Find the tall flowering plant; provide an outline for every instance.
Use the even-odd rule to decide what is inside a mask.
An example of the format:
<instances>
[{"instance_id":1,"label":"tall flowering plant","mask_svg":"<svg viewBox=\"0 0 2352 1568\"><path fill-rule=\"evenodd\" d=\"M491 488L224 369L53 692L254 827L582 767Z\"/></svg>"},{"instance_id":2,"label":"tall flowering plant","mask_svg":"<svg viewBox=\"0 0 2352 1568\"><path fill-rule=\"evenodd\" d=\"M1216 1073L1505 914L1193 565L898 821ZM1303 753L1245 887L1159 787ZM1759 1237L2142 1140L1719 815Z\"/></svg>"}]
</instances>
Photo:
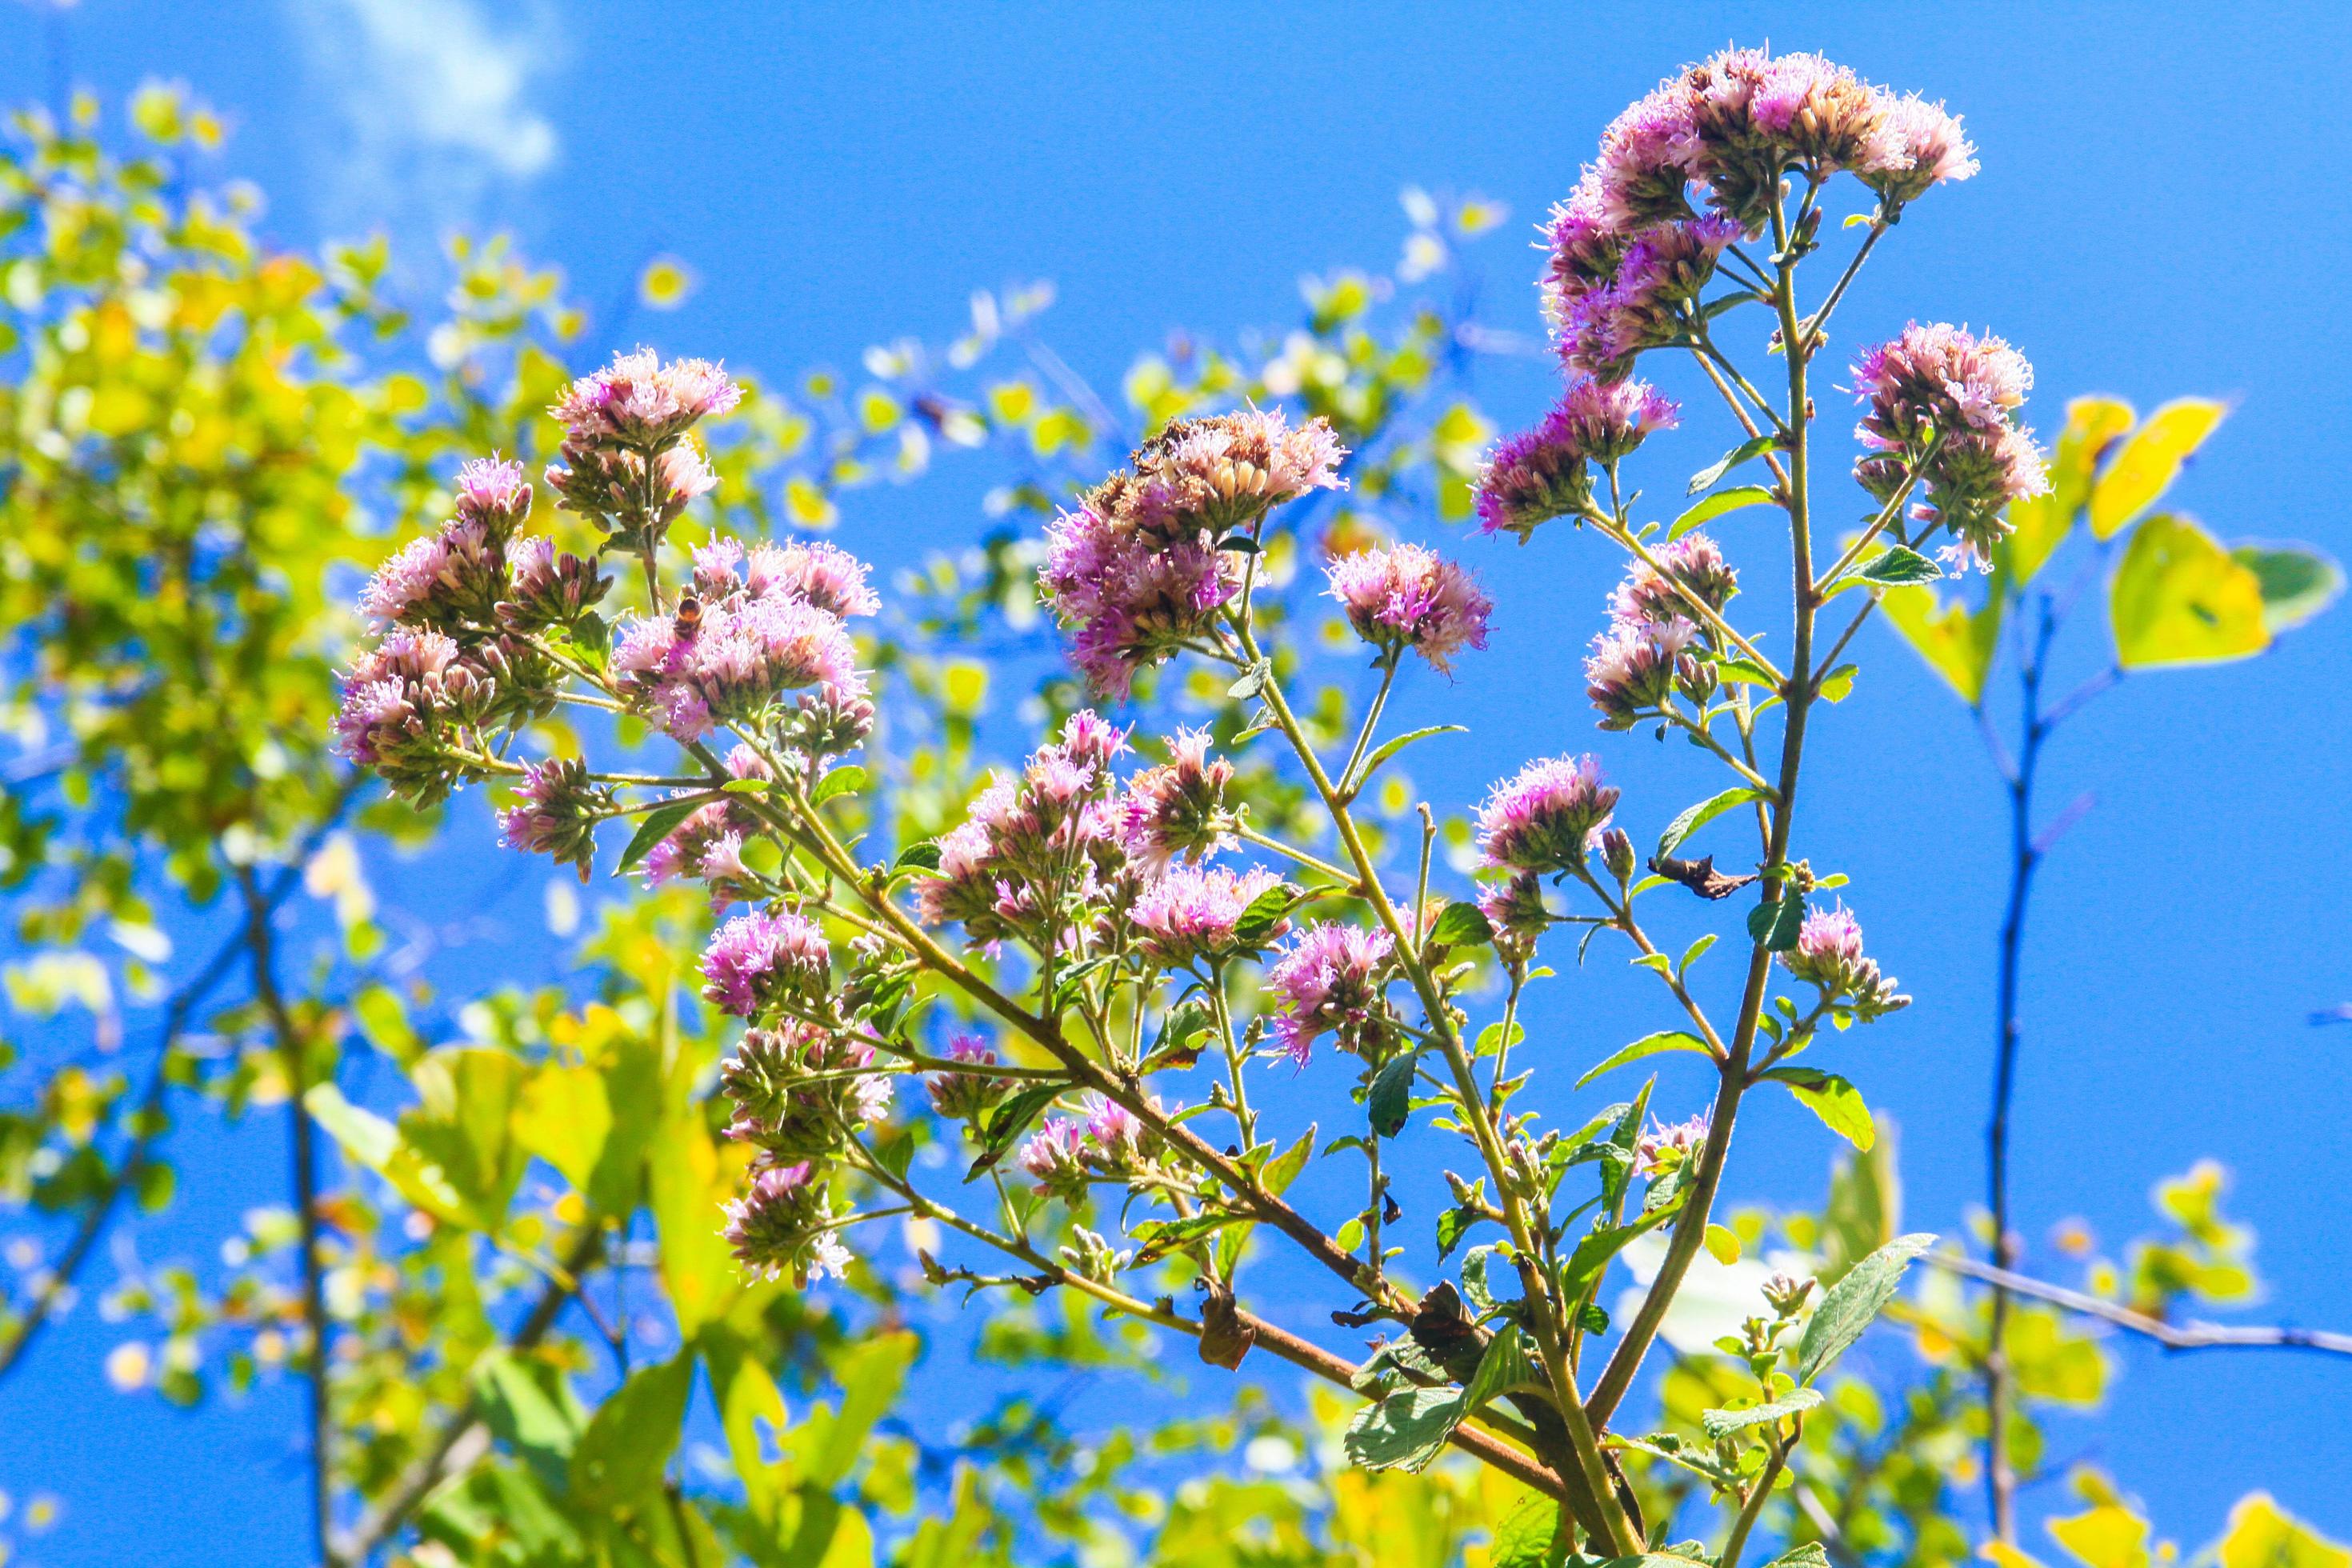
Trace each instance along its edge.
<instances>
[{"instance_id":1,"label":"tall flowering plant","mask_svg":"<svg viewBox=\"0 0 2352 1568\"><path fill-rule=\"evenodd\" d=\"M1732 1241L1711 1218L1745 1096L1776 1082L1859 1138L1868 1117L1843 1077L1795 1061L1832 1029L1882 1020L1906 1002L1795 837L1809 725L1853 678L1840 658L1885 591L1986 561L2043 469L2017 414L2032 376L2007 343L1948 325L1916 326L1850 363L1861 414L1852 472L1875 510L1850 540L1816 539L1814 412L1829 321L1872 251L1915 199L1976 169L1957 120L1813 56L1731 50L1681 72L1624 111L1551 226L1543 294L1569 383L1554 411L1494 453L1478 489L1484 529L1526 542L1563 521L1627 557L1583 671L1602 729L1680 730L1727 775L1641 855L1596 757L1528 761L1477 808L1482 890L1454 900L1431 885L1432 828L1408 877L1393 879L1356 812L1370 782L1417 733L1384 736L1386 700L1419 662L1449 673L1483 646L1494 606L1463 566L1410 542L1333 560L1328 591L1380 677L1345 751L1326 752L1295 708L1264 637L1262 565L1292 503L1348 483L1333 430L1256 407L1170 424L1052 522L1039 586L1097 695L1122 700L1143 670L1178 660L1221 668L1310 789L1338 847L1329 858L1262 830L1230 795L1234 765L1200 731L1146 742L1096 710L1078 711L940 837L879 862L853 836L845 798L872 782L854 758L875 720L849 623L878 607L861 563L814 541L674 547L671 525L715 481L696 432L735 397L716 366L631 354L577 384L553 411L567 435L547 483L604 536L593 560L524 534L530 489L511 464L469 468L455 520L386 566L365 600L383 631L348 681L340 737L348 755L423 800L475 780L515 786L505 838L589 870L604 824L634 821L624 868L699 882L726 917L701 959L706 1000L743 1026L720 1082L752 1172L723 1223L745 1268L809 1282L844 1270L860 1222L911 1215L959 1238L954 1261L923 1254L934 1281L1077 1291L1112 1311L1197 1339L1202 1359L1231 1367L1256 1348L1364 1394L1346 1447L1365 1468L1422 1467L1450 1443L1533 1489L1537 1542L1625 1557L1664 1539L1626 1481L1626 1457L1687 1470L1727 1509L1719 1568L1735 1567L1800 1438L1822 1373L1863 1331L1928 1237L1904 1237L1831 1282L1777 1279L1734 1342L1753 1388L1705 1416L1706 1443L1620 1433L1614 1420L1699 1250ZM1705 1056L1719 1079L1710 1105L1663 1124L1647 1101L1576 1107L1526 1066L1519 1011L1555 934L1628 943L1675 1020L1586 1075L1667 1050ZM1740 437L1672 522L1645 520L1620 470L1680 409L1633 374L1656 354L1689 355L1720 396ZM1274 1325L1246 1308L1242 1266L1255 1233L1273 1234L1336 1280L1335 1322L1382 1335L1361 1361ZM1773 507L1785 519L1794 603L1785 641L1738 623L1739 569L1700 525L1740 507ZM1436 1225L1433 1288L1405 1284L1388 1149L1402 1138L1450 1140L1465 1165ZM564 704L630 717L667 736L679 760L656 774L526 752L530 724ZM1741 979L1721 997L1693 971L1710 937L1675 959L1651 939L1644 899L1743 900ZM1332 1142L1281 1116L1300 1073L1351 1077L1363 1124ZM1845 174L1876 202L1829 287L1810 287L1832 183ZM1329 1226L1286 1196L1309 1161L1360 1162L1364 1203ZM1595 1298L1616 1254L1655 1231L1665 1254L1631 1318L1614 1323ZM1737 872L1685 851L1713 821L1753 821L1755 855ZM1727 334L1753 317L1777 365L1768 392L1736 361ZM607 621L602 558L624 561L634 607ZM916 1162L916 1128L954 1131L952 1162Z\"/></svg>"}]
</instances>

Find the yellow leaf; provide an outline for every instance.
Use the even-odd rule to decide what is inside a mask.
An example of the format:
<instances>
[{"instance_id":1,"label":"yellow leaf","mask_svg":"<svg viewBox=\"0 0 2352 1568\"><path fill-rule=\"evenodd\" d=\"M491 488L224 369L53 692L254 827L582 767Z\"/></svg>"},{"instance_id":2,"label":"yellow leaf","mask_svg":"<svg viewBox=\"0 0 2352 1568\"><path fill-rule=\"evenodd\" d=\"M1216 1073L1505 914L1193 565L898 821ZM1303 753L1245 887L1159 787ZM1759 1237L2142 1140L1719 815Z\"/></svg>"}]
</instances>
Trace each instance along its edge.
<instances>
[{"instance_id":1,"label":"yellow leaf","mask_svg":"<svg viewBox=\"0 0 2352 1568\"><path fill-rule=\"evenodd\" d=\"M1979 1556L2000 1568L2044 1568L2039 1560L2007 1542L1996 1539L1987 1541L1979 1548Z\"/></svg>"},{"instance_id":2,"label":"yellow leaf","mask_svg":"<svg viewBox=\"0 0 2352 1568\"><path fill-rule=\"evenodd\" d=\"M2271 641L2259 578L2188 518L2160 513L2145 520L2135 531L2110 587L2110 611L2119 664L2126 669L2227 662L2262 652Z\"/></svg>"},{"instance_id":3,"label":"yellow leaf","mask_svg":"<svg viewBox=\"0 0 2352 1568\"><path fill-rule=\"evenodd\" d=\"M709 1136L695 1112L667 1117L648 1150L652 1208L659 1236L661 1272L682 1337L690 1337L705 1324L720 1317L743 1281L741 1272L720 1232L723 1220L720 1204L731 1194L731 1181Z\"/></svg>"},{"instance_id":4,"label":"yellow leaf","mask_svg":"<svg viewBox=\"0 0 2352 1568\"><path fill-rule=\"evenodd\" d=\"M2089 516L2095 536L2102 540L2113 537L2162 495L2178 476L2186 459L2207 439L2229 411L2226 405L2211 399L2182 398L2160 406L2123 445L2093 486Z\"/></svg>"},{"instance_id":5,"label":"yellow leaf","mask_svg":"<svg viewBox=\"0 0 2352 1568\"><path fill-rule=\"evenodd\" d=\"M2097 466L2116 442L2130 432L2137 416L2130 405L2121 399L2097 395L2074 398L2067 404L2068 419L2050 464L2051 497L2069 521L2090 497Z\"/></svg>"},{"instance_id":6,"label":"yellow leaf","mask_svg":"<svg viewBox=\"0 0 2352 1568\"><path fill-rule=\"evenodd\" d=\"M2045 1527L2051 1536L2073 1555L2092 1568L2147 1568L2150 1559L2147 1542L2149 1522L2120 1506L2107 1505L2094 1508L2080 1515L2048 1521Z\"/></svg>"},{"instance_id":7,"label":"yellow leaf","mask_svg":"<svg viewBox=\"0 0 2352 1568\"><path fill-rule=\"evenodd\" d=\"M2323 1536L2280 1508L2267 1493L2256 1492L2244 1497L2231 1510L2227 1531L2217 1549L2221 1568L2352 1568L2352 1550Z\"/></svg>"},{"instance_id":8,"label":"yellow leaf","mask_svg":"<svg viewBox=\"0 0 2352 1568\"><path fill-rule=\"evenodd\" d=\"M542 1068L526 1085L515 1111L515 1134L525 1149L556 1168L576 1189L586 1190L614 1121L602 1073L586 1066L551 1065Z\"/></svg>"},{"instance_id":9,"label":"yellow leaf","mask_svg":"<svg viewBox=\"0 0 2352 1568\"><path fill-rule=\"evenodd\" d=\"M792 521L802 526L820 528L831 526L836 519L837 511L832 500L820 489L803 478L795 476L788 480L786 489L786 507Z\"/></svg>"},{"instance_id":10,"label":"yellow leaf","mask_svg":"<svg viewBox=\"0 0 2352 1568\"><path fill-rule=\"evenodd\" d=\"M2001 617L2001 600L1998 594L1990 595L1984 608L1972 612L1958 599L1946 605L1931 587L1917 585L1886 589L1881 601L1887 621L1963 699L1972 706L1979 701L1996 649Z\"/></svg>"}]
</instances>

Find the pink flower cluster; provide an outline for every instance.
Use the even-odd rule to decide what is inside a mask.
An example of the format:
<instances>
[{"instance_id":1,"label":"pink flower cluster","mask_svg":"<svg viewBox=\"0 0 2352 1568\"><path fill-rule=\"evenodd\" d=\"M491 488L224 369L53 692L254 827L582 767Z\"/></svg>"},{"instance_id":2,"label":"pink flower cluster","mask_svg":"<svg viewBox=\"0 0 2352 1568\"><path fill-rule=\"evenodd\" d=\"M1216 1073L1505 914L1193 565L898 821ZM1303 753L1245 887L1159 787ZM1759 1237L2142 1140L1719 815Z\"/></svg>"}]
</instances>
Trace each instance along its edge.
<instances>
[{"instance_id":1,"label":"pink flower cluster","mask_svg":"<svg viewBox=\"0 0 2352 1568\"><path fill-rule=\"evenodd\" d=\"M840 1239L827 1186L820 1171L807 1163L761 1169L752 1179L743 1197L722 1205L726 1222L722 1232L740 1264L767 1279L788 1277L801 1289L829 1277L845 1278L851 1256Z\"/></svg>"},{"instance_id":2,"label":"pink flower cluster","mask_svg":"<svg viewBox=\"0 0 2352 1568\"><path fill-rule=\"evenodd\" d=\"M697 807L646 853L641 869L649 887L688 878L704 881L715 909L761 896L763 889L744 867L740 856L745 838L760 830L760 817L740 797L730 797ZM734 779L772 779L772 770L746 745L738 743L724 759L727 772Z\"/></svg>"},{"instance_id":3,"label":"pink flower cluster","mask_svg":"<svg viewBox=\"0 0 2352 1568\"><path fill-rule=\"evenodd\" d=\"M720 1088L735 1110L726 1136L754 1146L762 1163L780 1164L834 1153L849 1134L887 1116L893 1100L892 1079L875 1068L876 1055L871 1046L820 1024L784 1018L775 1027L748 1029L734 1054L720 1064Z\"/></svg>"},{"instance_id":4,"label":"pink flower cluster","mask_svg":"<svg viewBox=\"0 0 2352 1568\"><path fill-rule=\"evenodd\" d=\"M617 809L611 788L593 783L583 763L574 758L554 758L527 766L517 805L498 814L503 844L524 853L546 853L559 864L574 864L583 883L589 879L593 860L595 826Z\"/></svg>"},{"instance_id":5,"label":"pink flower cluster","mask_svg":"<svg viewBox=\"0 0 2352 1568\"><path fill-rule=\"evenodd\" d=\"M1487 866L1539 874L1580 868L1612 816L1621 792L1602 783L1597 757L1542 759L1528 763L1510 780L1496 785L1478 811L1477 847Z\"/></svg>"},{"instance_id":6,"label":"pink flower cluster","mask_svg":"<svg viewBox=\"0 0 2352 1568\"><path fill-rule=\"evenodd\" d=\"M724 1012L751 1020L779 1001L795 1001L805 1006L824 1006L831 976L831 950L816 924L796 912L754 911L730 919L719 927L708 944L699 965L706 983L702 994Z\"/></svg>"},{"instance_id":7,"label":"pink flower cluster","mask_svg":"<svg viewBox=\"0 0 2352 1568\"><path fill-rule=\"evenodd\" d=\"M1702 696L1712 689L1712 668L1692 652L1699 641L1695 623L1677 617L1660 623L1618 621L1594 638L1583 668L1588 695L1601 714L1600 728L1622 731L1664 709L1677 689Z\"/></svg>"},{"instance_id":8,"label":"pink flower cluster","mask_svg":"<svg viewBox=\"0 0 2352 1568\"><path fill-rule=\"evenodd\" d=\"M1169 741L1169 761L1139 773L1130 781L1123 808L1124 832L1130 856L1147 871L1162 871L1178 858L1195 862L1234 844L1235 821L1224 800L1235 771L1228 760L1210 754L1211 739L1206 730L1179 730Z\"/></svg>"},{"instance_id":9,"label":"pink flower cluster","mask_svg":"<svg viewBox=\"0 0 2352 1568\"><path fill-rule=\"evenodd\" d=\"M741 393L719 366L695 358L663 363L650 349L616 356L611 366L574 382L550 412L565 428L564 439L544 476L563 506L587 516L634 549L651 549L688 503L715 486L717 478L688 433L700 419L725 414L737 405Z\"/></svg>"},{"instance_id":10,"label":"pink flower cluster","mask_svg":"<svg viewBox=\"0 0 2352 1568\"><path fill-rule=\"evenodd\" d=\"M1218 612L1237 591L1242 556L1218 547L1226 531L1256 522L1270 507L1318 489L1340 487L1335 469L1344 452L1320 417L1293 429L1280 411L1248 411L1172 424L1134 454L1130 468L1110 477L1073 510L1060 513L1048 531L1048 559L1040 573L1040 590L1073 638L1073 658L1097 693L1124 698L1137 675L1211 632Z\"/></svg>"},{"instance_id":11,"label":"pink flower cluster","mask_svg":"<svg viewBox=\"0 0 2352 1568\"><path fill-rule=\"evenodd\" d=\"M1127 1177L1146 1166L1158 1155L1157 1141L1144 1122L1126 1108L1097 1093L1086 1097L1084 1121L1063 1116L1048 1116L1023 1144L1015 1158L1022 1169L1037 1182L1040 1192L1071 1204L1083 1202L1089 1176ZM1155 1099L1150 1102L1156 1113L1160 1106Z\"/></svg>"},{"instance_id":12,"label":"pink flower cluster","mask_svg":"<svg viewBox=\"0 0 2352 1568\"><path fill-rule=\"evenodd\" d=\"M1014 1080L985 1071L999 1065L997 1055L978 1037L961 1034L950 1040L943 1059L959 1065L959 1069L940 1069L927 1076L925 1087L933 1110L942 1117L971 1121L996 1106L1012 1088Z\"/></svg>"},{"instance_id":13,"label":"pink flower cluster","mask_svg":"<svg viewBox=\"0 0 2352 1568\"><path fill-rule=\"evenodd\" d=\"M1956 537L1952 554L1989 568L1993 549L2009 529L2002 512L2011 502L2048 489L2045 468L2030 435L2015 419L2034 381L2031 364L2005 341L1945 323L1912 323L1894 340L1867 349L1853 365L1856 400L1868 405L1855 432L1866 453L1855 465L1855 477L1872 494L1889 500L1916 467L1923 497L1911 510L1915 519L1948 527Z\"/></svg>"},{"instance_id":14,"label":"pink flower cluster","mask_svg":"<svg viewBox=\"0 0 2352 1568\"><path fill-rule=\"evenodd\" d=\"M1452 656L1464 647L1484 648L1492 603L1464 569L1417 544L1402 543L1391 548L1364 550L1339 556L1327 566L1329 596L1339 604L1356 634L1391 658L1409 648L1441 671L1450 671Z\"/></svg>"},{"instance_id":15,"label":"pink flower cluster","mask_svg":"<svg viewBox=\"0 0 2352 1568\"><path fill-rule=\"evenodd\" d=\"M719 724L767 727L785 693L818 688L802 705L864 699L866 689L855 668L855 650L842 615L870 613L874 604L862 564L828 544L758 545L747 555L738 542L722 536L695 552L695 595L677 615L635 618L623 624L610 666L643 693L668 732L679 740L697 740Z\"/></svg>"},{"instance_id":16,"label":"pink flower cluster","mask_svg":"<svg viewBox=\"0 0 2352 1568\"><path fill-rule=\"evenodd\" d=\"M1265 973L1265 989L1280 1009L1273 1029L1279 1047L1301 1067L1309 1059L1316 1038L1331 1032L1342 1048L1374 1055L1388 1037L1388 1011L1384 993L1395 944L1388 931L1319 921L1303 929Z\"/></svg>"},{"instance_id":17,"label":"pink flower cluster","mask_svg":"<svg viewBox=\"0 0 2352 1568\"><path fill-rule=\"evenodd\" d=\"M1663 572L1638 559L1610 597L1612 620L1623 625L1662 625L1679 619L1697 619L1685 595L1694 596L1709 609L1720 613L1738 592L1738 573L1727 561L1716 542L1703 532L1693 532L1650 552Z\"/></svg>"},{"instance_id":18,"label":"pink flower cluster","mask_svg":"<svg viewBox=\"0 0 2352 1568\"><path fill-rule=\"evenodd\" d=\"M1681 1122L1663 1126L1653 1121L1649 1128L1638 1134L1635 1152L1636 1167L1643 1175L1654 1178L1671 1172L1693 1159L1705 1143L1710 1130L1711 1117L1704 1111Z\"/></svg>"},{"instance_id":19,"label":"pink flower cluster","mask_svg":"<svg viewBox=\"0 0 2352 1568\"><path fill-rule=\"evenodd\" d=\"M1860 1021L1870 1022L1908 1005L1909 999L1897 992L1899 982L1883 975L1877 963L1865 954L1860 922L1842 905L1830 910L1810 910L1804 918L1795 947L1780 958L1791 975L1818 988L1824 1001L1848 1008Z\"/></svg>"},{"instance_id":20,"label":"pink flower cluster","mask_svg":"<svg viewBox=\"0 0 2352 1568\"><path fill-rule=\"evenodd\" d=\"M1130 913L1139 950L1156 966L1169 970L1202 961L1216 962L1236 955L1244 946L1237 938L1237 926L1258 898L1282 885L1276 874L1259 868L1239 872L1222 868L1178 866L1147 887L1135 901ZM1276 937L1288 930L1286 921L1266 934Z\"/></svg>"},{"instance_id":21,"label":"pink flower cluster","mask_svg":"<svg viewBox=\"0 0 2352 1568\"><path fill-rule=\"evenodd\" d=\"M1591 465L1613 463L1636 449L1650 432L1676 426L1679 406L1638 380L1603 381L1580 375L1571 379L1559 403L1535 429L1500 443L1487 461L1477 485L1477 508L1483 533L1512 532L1525 543L1537 526L1556 517L1582 514L1594 506Z\"/></svg>"}]
</instances>

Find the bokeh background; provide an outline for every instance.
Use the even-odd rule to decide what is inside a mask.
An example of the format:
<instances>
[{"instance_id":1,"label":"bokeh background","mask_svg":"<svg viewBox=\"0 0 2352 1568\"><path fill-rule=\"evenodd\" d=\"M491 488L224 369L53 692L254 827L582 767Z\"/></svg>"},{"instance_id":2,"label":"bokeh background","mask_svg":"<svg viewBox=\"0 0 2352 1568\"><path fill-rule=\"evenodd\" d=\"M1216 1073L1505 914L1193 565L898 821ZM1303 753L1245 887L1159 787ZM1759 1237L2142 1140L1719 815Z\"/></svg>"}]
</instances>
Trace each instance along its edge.
<instances>
[{"instance_id":1,"label":"bokeh background","mask_svg":"<svg viewBox=\"0 0 2352 1568\"><path fill-rule=\"evenodd\" d=\"M1512 215L1465 263L1485 322L1535 339L1533 223L1567 190L1606 119L1675 65L1732 41L1822 50L1875 79L1948 99L1979 145L1983 174L1920 204L1882 249L1840 322L1850 343L1930 317L1992 327L2035 362L2045 435L2071 395L2226 395L2236 410L2174 495L2223 535L2302 540L2352 555L2343 507L2352 343L2341 288L2352 202L2330 142L2352 36L2347 7L2058 6L904 5L350 0L176 5L88 0L0 8L0 100L48 101L79 84L114 102L149 76L181 78L226 111L235 133L215 164L270 193L267 232L291 247L384 229L404 259L398 287L429 297L436 242L455 229L507 230L592 305L591 342L646 342L782 374L964 330L969 290L1050 278L1058 298L1040 331L1079 374L1112 389L1133 351L1177 327L1217 333L1291 314L1302 273L1398 267L1404 188L1486 195ZM2045 872L2026 985L2017 1194L2031 1262L2051 1267L2053 1228L2076 1218L2108 1238L2145 1227L2148 1184L2211 1154L2234 1170L2231 1210L2259 1229L2264 1319L2352 1328L2351 1029L2311 1021L2352 995L2346 894L2352 616L2335 614L2249 667L2129 679L2068 729L2050 755L2047 800L2096 795ZM1919 1004L1854 1048L1848 1068L1901 1133L1908 1226L1952 1230L1978 1200L1990 1066L1992 945L2006 875L2002 796L1966 712L1906 648L1874 627L1858 690L1821 731L1812 816L1883 957ZM55 1491L69 1512L37 1551L45 1563L295 1561L302 1506L292 1385L197 1418L105 1389L109 1326L84 1309L0 1394L0 1489ZM2247 1352L2172 1358L2119 1342L2123 1379L2083 1449L2193 1542L2257 1486L2338 1538L2352 1527L2352 1363ZM1454 688L1428 679L1407 694L1405 718L1469 722L1473 741L1423 750L1415 782L1457 807L1523 756L1587 745L1591 718L1570 668L1615 567L1570 537L1530 550L1455 537L1498 601L1494 644ZM480 851L479 820L459 820L463 850L373 868L382 897L446 930L455 980L558 977L568 949L544 924L545 865ZM979 534L982 475L846 497L838 540L889 570ZM1828 1140L1801 1110L1775 1103L1744 1121L1732 1200L1812 1199ZM150 1258L199 1245L250 1198L235 1166L214 1169L136 1242ZM1660 822L1688 790L1685 755L1622 738L1608 746L1630 805ZM1556 1017L1581 1061L1648 1023L1631 989L1604 981ZM1507 426L1533 419L1554 381L1534 353L1480 362L1479 399ZM649 317L633 300L654 256L681 257L697 280L681 309ZM1720 448L1704 419L1653 449L1664 485ZM2095 621L2071 632L2061 666L2087 676L2106 658ZM1658 1103L1695 1109L1700 1078L1667 1068ZM1401 516L1399 530L1432 541L1452 530Z\"/></svg>"}]
</instances>

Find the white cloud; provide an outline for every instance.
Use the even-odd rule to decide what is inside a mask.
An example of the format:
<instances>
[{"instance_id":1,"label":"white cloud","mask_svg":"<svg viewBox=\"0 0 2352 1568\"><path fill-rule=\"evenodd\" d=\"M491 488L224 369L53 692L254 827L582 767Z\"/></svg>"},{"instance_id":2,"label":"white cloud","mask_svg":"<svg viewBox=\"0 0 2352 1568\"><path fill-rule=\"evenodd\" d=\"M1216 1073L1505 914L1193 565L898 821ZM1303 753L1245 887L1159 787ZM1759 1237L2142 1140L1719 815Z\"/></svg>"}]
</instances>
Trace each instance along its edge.
<instances>
[{"instance_id":1,"label":"white cloud","mask_svg":"<svg viewBox=\"0 0 2352 1568\"><path fill-rule=\"evenodd\" d=\"M522 184L551 167L560 152L557 130L530 102L530 89L554 64L557 33L543 0L516 24L495 25L474 0L288 0L306 43L314 91L341 133L328 145L323 215L330 223L403 227L418 219L437 229L473 220L493 184Z\"/></svg>"}]
</instances>

